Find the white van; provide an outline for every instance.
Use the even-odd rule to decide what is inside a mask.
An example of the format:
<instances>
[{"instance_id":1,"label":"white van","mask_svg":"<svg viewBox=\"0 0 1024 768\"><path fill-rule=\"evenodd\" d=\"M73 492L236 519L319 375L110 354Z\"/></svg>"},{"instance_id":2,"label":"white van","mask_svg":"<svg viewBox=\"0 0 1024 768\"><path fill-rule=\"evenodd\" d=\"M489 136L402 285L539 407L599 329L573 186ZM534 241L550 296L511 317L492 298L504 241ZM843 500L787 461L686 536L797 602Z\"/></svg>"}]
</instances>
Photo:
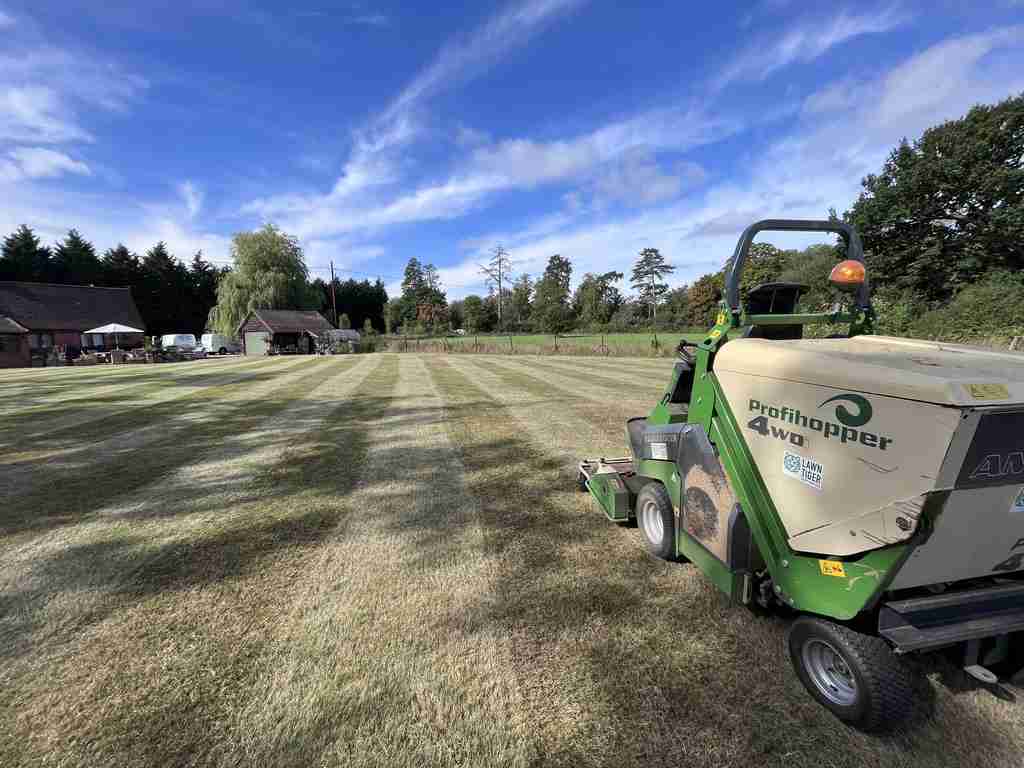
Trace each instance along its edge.
<instances>
[{"instance_id":1,"label":"white van","mask_svg":"<svg viewBox=\"0 0 1024 768\"><path fill-rule=\"evenodd\" d=\"M208 353L224 354L241 352L241 345L239 341L228 336L215 333L207 333L202 335L201 339L201 343Z\"/></svg>"},{"instance_id":2,"label":"white van","mask_svg":"<svg viewBox=\"0 0 1024 768\"><path fill-rule=\"evenodd\" d=\"M198 346L194 334L166 334L162 336L162 347L166 349L173 346L183 351L189 351Z\"/></svg>"}]
</instances>

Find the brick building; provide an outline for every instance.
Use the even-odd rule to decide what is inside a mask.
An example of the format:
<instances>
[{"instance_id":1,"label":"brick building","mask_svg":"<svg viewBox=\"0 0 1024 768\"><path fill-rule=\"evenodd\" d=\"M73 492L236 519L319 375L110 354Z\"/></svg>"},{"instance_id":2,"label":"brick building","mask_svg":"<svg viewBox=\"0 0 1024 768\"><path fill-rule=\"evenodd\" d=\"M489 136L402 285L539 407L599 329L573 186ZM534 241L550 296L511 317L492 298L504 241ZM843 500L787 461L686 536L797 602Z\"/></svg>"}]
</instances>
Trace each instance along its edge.
<instances>
[{"instance_id":1,"label":"brick building","mask_svg":"<svg viewBox=\"0 0 1024 768\"><path fill-rule=\"evenodd\" d=\"M118 323L138 328L145 327L132 297L130 289L21 282L0 281L0 367L22 367L42 364L56 348L73 358L83 349L108 349L114 346L114 335L84 334L85 330L111 323ZM129 348L143 344L143 334L119 334L120 346Z\"/></svg>"}]
</instances>

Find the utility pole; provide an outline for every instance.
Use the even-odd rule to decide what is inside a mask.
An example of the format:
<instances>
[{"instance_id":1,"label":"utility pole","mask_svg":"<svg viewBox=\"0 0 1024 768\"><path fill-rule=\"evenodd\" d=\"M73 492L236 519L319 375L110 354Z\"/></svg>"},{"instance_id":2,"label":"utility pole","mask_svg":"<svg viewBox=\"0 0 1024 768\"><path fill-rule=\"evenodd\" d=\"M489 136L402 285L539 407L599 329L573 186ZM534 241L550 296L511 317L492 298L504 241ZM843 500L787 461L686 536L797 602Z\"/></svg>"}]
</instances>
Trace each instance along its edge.
<instances>
[{"instance_id":1,"label":"utility pole","mask_svg":"<svg viewBox=\"0 0 1024 768\"><path fill-rule=\"evenodd\" d=\"M331 270L331 294L334 319L334 324L337 329L338 326L338 316L335 291L335 277L333 259L330 264Z\"/></svg>"},{"instance_id":2,"label":"utility pole","mask_svg":"<svg viewBox=\"0 0 1024 768\"><path fill-rule=\"evenodd\" d=\"M498 311L498 331L502 331L502 324L503 286L505 277L511 270L511 262L507 251L499 244L492 251L492 256L487 265L478 265L481 273L487 277L488 281L497 285Z\"/></svg>"}]
</instances>

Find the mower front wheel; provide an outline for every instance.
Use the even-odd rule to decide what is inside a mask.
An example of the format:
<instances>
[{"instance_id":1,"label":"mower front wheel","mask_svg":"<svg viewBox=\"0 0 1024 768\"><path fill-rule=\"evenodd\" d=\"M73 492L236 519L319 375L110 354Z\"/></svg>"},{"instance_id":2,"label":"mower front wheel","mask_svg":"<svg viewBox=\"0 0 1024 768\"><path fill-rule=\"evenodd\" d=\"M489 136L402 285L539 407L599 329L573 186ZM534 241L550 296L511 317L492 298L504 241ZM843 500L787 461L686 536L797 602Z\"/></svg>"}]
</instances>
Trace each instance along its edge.
<instances>
[{"instance_id":1,"label":"mower front wheel","mask_svg":"<svg viewBox=\"0 0 1024 768\"><path fill-rule=\"evenodd\" d=\"M816 700L844 722L862 731L873 732L890 730L908 718L914 712L914 693L917 681L913 670L898 658L881 638L860 633L839 624L803 615L791 624L787 638L791 660L799 678L806 689Z\"/></svg>"},{"instance_id":2,"label":"mower front wheel","mask_svg":"<svg viewBox=\"0 0 1024 768\"><path fill-rule=\"evenodd\" d=\"M641 530L648 550L652 554L664 560L675 560L675 531L673 507L667 491L660 482L648 482L641 490L637 497L635 510L637 523Z\"/></svg>"}]
</instances>

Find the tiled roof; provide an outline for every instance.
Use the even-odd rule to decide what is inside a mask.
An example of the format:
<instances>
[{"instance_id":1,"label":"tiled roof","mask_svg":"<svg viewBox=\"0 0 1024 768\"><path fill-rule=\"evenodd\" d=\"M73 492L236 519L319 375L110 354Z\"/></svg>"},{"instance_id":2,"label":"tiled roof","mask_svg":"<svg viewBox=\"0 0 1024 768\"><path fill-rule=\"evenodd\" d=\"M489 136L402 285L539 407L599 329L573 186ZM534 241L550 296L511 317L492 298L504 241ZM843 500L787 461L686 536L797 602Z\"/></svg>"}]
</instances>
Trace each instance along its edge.
<instances>
[{"instance_id":1,"label":"tiled roof","mask_svg":"<svg viewBox=\"0 0 1024 768\"><path fill-rule=\"evenodd\" d=\"M0 316L0 334L17 334L28 333L29 331L11 318L4 316Z\"/></svg>"},{"instance_id":2,"label":"tiled roof","mask_svg":"<svg viewBox=\"0 0 1024 768\"><path fill-rule=\"evenodd\" d=\"M143 321L133 300L130 289L7 281L0 281L0 315L8 317L31 331L62 330L80 332L101 325L115 322L143 329Z\"/></svg>"},{"instance_id":3,"label":"tiled roof","mask_svg":"<svg viewBox=\"0 0 1024 768\"><path fill-rule=\"evenodd\" d=\"M273 333L299 333L307 330L316 334L334 329L329 322L317 311L271 310L260 309L252 313Z\"/></svg>"}]
</instances>

